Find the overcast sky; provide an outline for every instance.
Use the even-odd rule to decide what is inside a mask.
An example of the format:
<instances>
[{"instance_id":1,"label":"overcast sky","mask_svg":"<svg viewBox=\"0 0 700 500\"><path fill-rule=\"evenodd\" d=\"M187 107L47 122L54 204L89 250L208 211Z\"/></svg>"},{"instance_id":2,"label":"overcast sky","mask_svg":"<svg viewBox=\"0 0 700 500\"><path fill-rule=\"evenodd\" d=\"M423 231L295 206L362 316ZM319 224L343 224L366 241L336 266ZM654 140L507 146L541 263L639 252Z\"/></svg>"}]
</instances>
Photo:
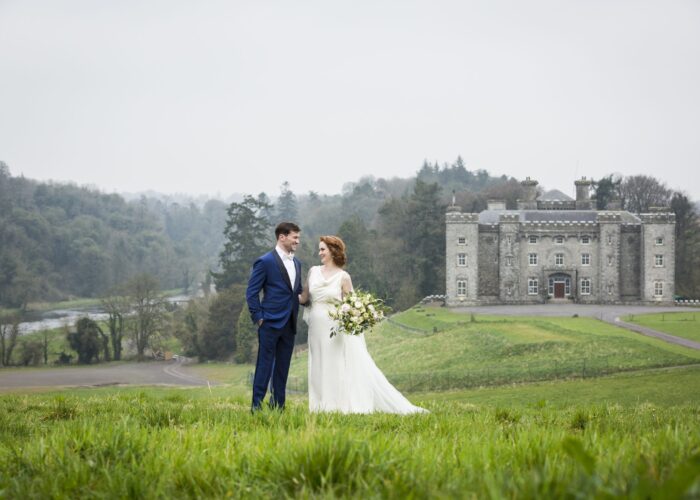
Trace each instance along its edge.
<instances>
[{"instance_id":1,"label":"overcast sky","mask_svg":"<svg viewBox=\"0 0 700 500\"><path fill-rule=\"evenodd\" d=\"M573 180L583 175L595 178L611 173L652 175L700 200L700 2L696 0L496 0L292 1L0 0L0 156L14 175L94 185L108 192L154 190L166 193L225 194L241 192L278 194L280 184L287 179L295 192L339 193L343 184L366 175L385 177L414 175L424 161L452 162L461 154L468 169L487 169L492 175L531 176L548 188L574 195Z\"/></svg>"}]
</instances>

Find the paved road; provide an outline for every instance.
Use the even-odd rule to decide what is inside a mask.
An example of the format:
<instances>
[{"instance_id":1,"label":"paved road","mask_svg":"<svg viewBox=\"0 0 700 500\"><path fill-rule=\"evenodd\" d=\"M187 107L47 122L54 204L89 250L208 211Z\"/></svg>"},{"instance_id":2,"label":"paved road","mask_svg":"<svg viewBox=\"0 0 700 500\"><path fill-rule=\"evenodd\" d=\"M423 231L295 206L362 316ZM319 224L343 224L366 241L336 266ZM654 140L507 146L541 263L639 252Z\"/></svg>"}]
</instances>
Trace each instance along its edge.
<instances>
[{"instance_id":1,"label":"paved road","mask_svg":"<svg viewBox=\"0 0 700 500\"><path fill-rule=\"evenodd\" d=\"M467 313L501 315L570 317L575 314L579 316L592 317L641 334L657 338L668 342L687 347L700 350L700 343L637 325L621 321L620 317L663 312L674 312L693 311L698 309L669 306L660 307L654 306L613 305L554 304L539 304L537 305L503 305L464 307L454 308L456 312Z\"/></svg>"},{"instance_id":2,"label":"paved road","mask_svg":"<svg viewBox=\"0 0 700 500\"><path fill-rule=\"evenodd\" d=\"M182 361L170 361L135 363L117 363L102 365L75 367L37 368L12 368L0 370L0 391L22 388L59 387L90 387L114 385L157 385L190 386L207 385L207 381L195 376L187 371Z\"/></svg>"}]
</instances>

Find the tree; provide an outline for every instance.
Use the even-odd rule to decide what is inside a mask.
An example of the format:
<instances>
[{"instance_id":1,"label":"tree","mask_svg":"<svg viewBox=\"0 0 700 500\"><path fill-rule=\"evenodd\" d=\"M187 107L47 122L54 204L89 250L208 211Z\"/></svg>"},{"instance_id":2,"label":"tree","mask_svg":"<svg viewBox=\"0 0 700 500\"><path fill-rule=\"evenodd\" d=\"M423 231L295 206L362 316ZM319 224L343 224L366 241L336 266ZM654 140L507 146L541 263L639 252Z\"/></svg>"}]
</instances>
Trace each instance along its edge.
<instances>
[{"instance_id":1,"label":"tree","mask_svg":"<svg viewBox=\"0 0 700 500\"><path fill-rule=\"evenodd\" d=\"M238 363L254 363L257 355L257 329L251 320L248 310L244 307L240 312L237 324L236 346L234 360Z\"/></svg>"},{"instance_id":2,"label":"tree","mask_svg":"<svg viewBox=\"0 0 700 500\"><path fill-rule=\"evenodd\" d=\"M41 341L37 340L22 339L20 346L20 361L21 365L26 366L30 365L35 366L39 365L42 359L43 349Z\"/></svg>"},{"instance_id":3,"label":"tree","mask_svg":"<svg viewBox=\"0 0 700 500\"><path fill-rule=\"evenodd\" d=\"M281 193L277 203L277 209L276 214L278 222L287 221L296 222L298 218L297 199L295 194L291 191L289 182L285 181L281 187Z\"/></svg>"},{"instance_id":4,"label":"tree","mask_svg":"<svg viewBox=\"0 0 700 500\"><path fill-rule=\"evenodd\" d=\"M221 272L212 274L218 291L236 284L246 283L252 265L256 258L265 252L270 245L270 222L260 213L270 208L268 204L247 194L242 203L231 203L227 211L228 217L224 234L226 239L224 247L219 256Z\"/></svg>"},{"instance_id":5,"label":"tree","mask_svg":"<svg viewBox=\"0 0 700 500\"><path fill-rule=\"evenodd\" d=\"M102 307L107 315L107 324L109 332L109 343L111 343L114 360L118 361L121 360L123 333L124 335L125 316L129 310L128 298L120 294L115 293L106 297L101 300Z\"/></svg>"},{"instance_id":6,"label":"tree","mask_svg":"<svg viewBox=\"0 0 700 500\"><path fill-rule=\"evenodd\" d=\"M100 338L99 334L101 333L99 325L93 320L87 317L82 317L76 323L75 328L76 330L67 334L67 339L71 348L78 354L78 364L90 364L94 360L99 362L99 353L103 346L103 342Z\"/></svg>"},{"instance_id":7,"label":"tree","mask_svg":"<svg viewBox=\"0 0 700 500\"><path fill-rule=\"evenodd\" d=\"M696 297L700 296L699 286L700 282L700 250L700 226L694 204L683 193L675 192L671 199L671 208L675 215L676 222L675 227L675 278L676 292L681 295Z\"/></svg>"},{"instance_id":8,"label":"tree","mask_svg":"<svg viewBox=\"0 0 700 500\"><path fill-rule=\"evenodd\" d=\"M19 336L19 318L11 318L13 319L3 321L4 324L0 324L0 366L9 366L11 363L13 351L17 343L17 340Z\"/></svg>"},{"instance_id":9,"label":"tree","mask_svg":"<svg viewBox=\"0 0 700 500\"><path fill-rule=\"evenodd\" d=\"M223 360L228 358L236 349L236 329L241 312L246 304L245 295L245 287L241 285L233 285L219 293L213 300L209 308L207 320L200 333L198 342L200 359L216 359Z\"/></svg>"},{"instance_id":10,"label":"tree","mask_svg":"<svg viewBox=\"0 0 700 500\"><path fill-rule=\"evenodd\" d=\"M662 183L653 177L641 175L627 177L623 180L620 187L624 209L634 213L642 213L649 212L651 207L668 207L671 195L671 191Z\"/></svg>"},{"instance_id":11,"label":"tree","mask_svg":"<svg viewBox=\"0 0 700 500\"><path fill-rule=\"evenodd\" d=\"M445 206L440 200L440 187L436 184L427 184L417 181L408 205L406 226L406 251L413 253L414 271L418 273L417 280L418 291L421 297L432 294L439 293L444 290L445 254L445 231L444 218Z\"/></svg>"},{"instance_id":12,"label":"tree","mask_svg":"<svg viewBox=\"0 0 700 500\"><path fill-rule=\"evenodd\" d=\"M139 362L145 360L145 350L150 347L153 339L160 331L164 317L164 302L159 292L160 288L156 278L148 274L139 274L127 283L126 288L133 315L129 318L131 335L137 350L137 358Z\"/></svg>"},{"instance_id":13,"label":"tree","mask_svg":"<svg viewBox=\"0 0 700 500\"><path fill-rule=\"evenodd\" d=\"M343 223L338 230L338 235L347 245L347 270L352 277L354 286L381 295L386 291L381 279L377 274L375 260L376 256L375 247L377 236L375 232L368 230L362 219L358 216L354 216Z\"/></svg>"},{"instance_id":14,"label":"tree","mask_svg":"<svg viewBox=\"0 0 700 500\"><path fill-rule=\"evenodd\" d=\"M176 338L180 341L183 351L186 356L197 357L201 357L201 350L199 340L200 332L206 322L208 313L208 309L207 298L203 299L197 299L189 301L186 307L180 311L176 311L175 323L173 331Z\"/></svg>"},{"instance_id":15,"label":"tree","mask_svg":"<svg viewBox=\"0 0 700 500\"><path fill-rule=\"evenodd\" d=\"M599 210L605 210L610 202L614 200L619 200L621 197L621 185L622 181L621 177L613 178L612 174L593 182L593 186L596 200L596 208Z\"/></svg>"}]
</instances>

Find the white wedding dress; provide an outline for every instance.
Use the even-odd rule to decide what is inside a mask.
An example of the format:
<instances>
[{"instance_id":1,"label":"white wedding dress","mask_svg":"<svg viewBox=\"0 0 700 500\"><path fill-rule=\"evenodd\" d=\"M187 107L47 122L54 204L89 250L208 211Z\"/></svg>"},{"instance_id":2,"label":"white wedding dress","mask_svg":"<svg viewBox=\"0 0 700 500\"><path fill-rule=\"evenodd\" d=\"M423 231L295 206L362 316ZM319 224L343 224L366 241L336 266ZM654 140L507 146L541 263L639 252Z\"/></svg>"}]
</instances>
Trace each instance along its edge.
<instances>
[{"instance_id":1,"label":"white wedding dress","mask_svg":"<svg viewBox=\"0 0 700 500\"><path fill-rule=\"evenodd\" d=\"M355 336L341 333L331 338L330 333L334 323L327 313L335 307L335 302L341 299L341 280L348 274L342 270L327 279L323 276L320 266L313 266L309 273L308 282L311 304L304 312L304 318L309 325L308 340L309 349L308 382L310 411L315 412L335 411L345 413L365 413L380 412L406 414L427 411L411 404L397 389L393 387L375 364L368 352L363 334Z\"/></svg>"}]
</instances>

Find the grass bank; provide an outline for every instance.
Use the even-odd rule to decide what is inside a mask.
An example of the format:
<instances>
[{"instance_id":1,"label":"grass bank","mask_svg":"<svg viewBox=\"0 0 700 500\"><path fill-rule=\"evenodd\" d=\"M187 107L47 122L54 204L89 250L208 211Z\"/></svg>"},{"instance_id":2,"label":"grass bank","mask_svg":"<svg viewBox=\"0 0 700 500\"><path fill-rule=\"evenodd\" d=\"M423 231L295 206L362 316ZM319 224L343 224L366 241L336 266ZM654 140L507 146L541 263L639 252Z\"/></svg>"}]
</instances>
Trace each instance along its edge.
<instances>
[{"instance_id":1,"label":"grass bank","mask_svg":"<svg viewBox=\"0 0 700 500\"><path fill-rule=\"evenodd\" d=\"M368 347L375 361L392 383L404 391L437 391L558 379L597 377L621 372L663 367L688 365L700 362L700 352L639 335L592 318L570 318L471 316L457 313L441 308L415 307L391 318L366 335ZM307 372L307 358L303 355L293 361L291 374L304 380Z\"/></svg>"},{"instance_id":2,"label":"grass bank","mask_svg":"<svg viewBox=\"0 0 700 500\"><path fill-rule=\"evenodd\" d=\"M692 340L696 342L700 342L700 310L695 311L660 313L628 316L621 319L625 321L650 328L676 336Z\"/></svg>"}]
</instances>

